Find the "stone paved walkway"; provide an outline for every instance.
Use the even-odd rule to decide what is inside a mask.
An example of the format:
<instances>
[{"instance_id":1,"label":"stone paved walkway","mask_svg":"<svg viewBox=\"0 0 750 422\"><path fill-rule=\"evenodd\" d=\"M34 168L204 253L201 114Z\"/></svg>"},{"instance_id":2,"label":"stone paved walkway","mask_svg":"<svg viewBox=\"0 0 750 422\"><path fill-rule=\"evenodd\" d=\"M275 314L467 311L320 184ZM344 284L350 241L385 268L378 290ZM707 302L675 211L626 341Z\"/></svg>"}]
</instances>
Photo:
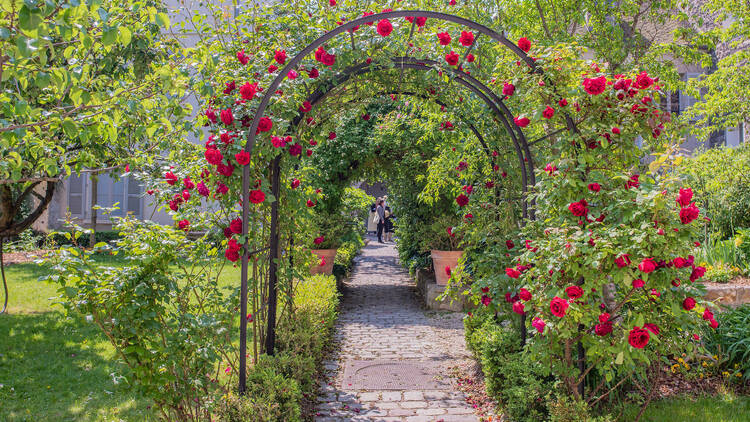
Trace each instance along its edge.
<instances>
[{"instance_id":1,"label":"stone paved walkway","mask_svg":"<svg viewBox=\"0 0 750 422\"><path fill-rule=\"evenodd\" d=\"M323 383L315 420L320 422L367 421L432 422L477 421L473 408L466 403L464 395L457 390L448 373L450 367L468 364L470 357L463 338L462 314L428 311L421 309L416 298L413 283L408 274L397 262L395 247L391 244L383 245L374 241L364 248L361 256L357 260L351 280L346 284L336 331L337 355L324 363L330 382ZM387 370L389 362L400 367L425 367L432 372L420 379L410 370ZM397 383L412 384L405 388L382 388L385 378ZM369 377L360 369L370 365Z\"/></svg>"}]
</instances>

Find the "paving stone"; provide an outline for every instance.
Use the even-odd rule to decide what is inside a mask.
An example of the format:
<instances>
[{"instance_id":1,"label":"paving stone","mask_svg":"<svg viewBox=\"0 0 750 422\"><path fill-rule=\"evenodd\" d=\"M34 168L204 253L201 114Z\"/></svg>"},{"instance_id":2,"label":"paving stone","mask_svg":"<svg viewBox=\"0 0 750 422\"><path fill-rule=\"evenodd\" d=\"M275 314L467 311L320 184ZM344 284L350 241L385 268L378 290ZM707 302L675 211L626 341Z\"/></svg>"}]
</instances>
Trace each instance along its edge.
<instances>
[{"instance_id":1,"label":"paving stone","mask_svg":"<svg viewBox=\"0 0 750 422\"><path fill-rule=\"evenodd\" d=\"M404 401L420 401L425 399L424 397L424 393L421 391L405 391L403 397Z\"/></svg>"},{"instance_id":2,"label":"paving stone","mask_svg":"<svg viewBox=\"0 0 750 422\"><path fill-rule=\"evenodd\" d=\"M324 362L324 369L331 374L329 382L320 383L320 395L315 422L375 422L435 422L439 420L446 422L478 421L472 409L466 402L463 394L446 385L445 390L411 388L405 391L368 389L357 390L343 381L343 374L348 362L360 360L381 360L423 362L446 362L446 367L466 362L472 357L465 347L461 313L424 311L415 296L415 286L407 271L398 264L394 247L371 242L358 258L351 278L345 283L339 316L334 335L336 354Z\"/></svg>"}]
</instances>

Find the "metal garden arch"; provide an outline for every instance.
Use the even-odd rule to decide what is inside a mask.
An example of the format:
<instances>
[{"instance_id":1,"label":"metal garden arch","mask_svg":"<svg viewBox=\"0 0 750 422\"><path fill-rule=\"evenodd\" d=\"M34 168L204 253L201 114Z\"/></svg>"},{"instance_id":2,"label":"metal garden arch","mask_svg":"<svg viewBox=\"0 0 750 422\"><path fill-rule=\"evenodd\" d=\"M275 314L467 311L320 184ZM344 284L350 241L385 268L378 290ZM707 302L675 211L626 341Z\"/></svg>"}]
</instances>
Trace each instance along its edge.
<instances>
[{"instance_id":1,"label":"metal garden arch","mask_svg":"<svg viewBox=\"0 0 750 422\"><path fill-rule=\"evenodd\" d=\"M354 27L378 20L405 17L422 17L455 23L477 31L474 42L463 55L464 62L480 35L485 35L510 50L535 73L544 74L529 56L502 34L476 22L454 15L438 12L419 10L400 10L369 15L349 21L322 35L303 49L288 62L265 91L248 131L248 137L244 151L252 153L260 120L267 108L273 95L291 70L296 69L302 60L328 41ZM522 174L524 193L534 182L534 169L530 145L547 138L549 135L531 142L527 141L523 132L513 121L513 115L503 101L492 89L467 73L451 67L450 71L455 81L472 92L488 106L512 139ZM277 261L279 257L278 198L271 206L268 288L268 327L265 346L267 354L273 354L275 342L275 325L277 294ZM321 101L333 87L353 77L384 69L363 63L348 68L328 83L318 87L307 99L313 105ZM240 317L239 392L244 394L246 379L247 319ZM248 264L251 253L245 240L242 256L241 265L240 314L247 315L248 275ZM242 210L243 236L247 239L250 210L249 192L250 188L250 168L245 165L242 175ZM440 64L433 60L408 57L396 57L391 59L397 68L425 71L433 70ZM279 198L281 156L277 156L271 164L271 190L274 197ZM572 119L565 114L567 130L577 132ZM533 218L533 209L530 214L525 197L523 201L524 217ZM296 127L302 120L302 114L293 119L291 127ZM472 131L478 135L477 129L472 126ZM413 21L411 30L413 34L415 24Z\"/></svg>"}]
</instances>

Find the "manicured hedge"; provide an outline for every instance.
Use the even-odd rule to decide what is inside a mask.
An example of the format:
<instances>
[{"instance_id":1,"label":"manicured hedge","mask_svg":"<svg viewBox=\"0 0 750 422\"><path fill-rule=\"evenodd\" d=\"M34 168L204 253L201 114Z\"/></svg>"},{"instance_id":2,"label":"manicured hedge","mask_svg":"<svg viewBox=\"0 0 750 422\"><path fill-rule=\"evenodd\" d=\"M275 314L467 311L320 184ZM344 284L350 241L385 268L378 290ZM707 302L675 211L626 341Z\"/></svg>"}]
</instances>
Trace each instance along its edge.
<instances>
[{"instance_id":1,"label":"manicured hedge","mask_svg":"<svg viewBox=\"0 0 750 422\"><path fill-rule=\"evenodd\" d=\"M231 396L223 406L219 415L221 420L229 422L292 422L302 420L303 400L315 398L316 388L315 382L326 347L330 343L339 303L339 294L336 287L336 280L334 276L316 275L302 281L296 286L294 296L295 313L288 313L279 321L277 335L277 348L275 356L264 356L248 373L248 394L242 397Z\"/></svg>"}]
</instances>

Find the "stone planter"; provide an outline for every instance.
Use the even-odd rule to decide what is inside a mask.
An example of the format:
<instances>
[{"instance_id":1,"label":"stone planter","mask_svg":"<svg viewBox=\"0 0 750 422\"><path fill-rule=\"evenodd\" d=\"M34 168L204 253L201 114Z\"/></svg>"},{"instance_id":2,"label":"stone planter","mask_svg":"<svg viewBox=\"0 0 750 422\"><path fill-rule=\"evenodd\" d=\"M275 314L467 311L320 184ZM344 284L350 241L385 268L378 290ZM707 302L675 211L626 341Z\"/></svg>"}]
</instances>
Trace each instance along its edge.
<instances>
[{"instance_id":1,"label":"stone planter","mask_svg":"<svg viewBox=\"0 0 750 422\"><path fill-rule=\"evenodd\" d=\"M439 285L447 285L450 278L450 276L446 271L446 267L450 268L451 273L454 271L463 252L464 251L446 251L432 250L431 255L435 272L436 283Z\"/></svg>"},{"instance_id":2,"label":"stone planter","mask_svg":"<svg viewBox=\"0 0 750 422\"><path fill-rule=\"evenodd\" d=\"M322 274L331 275L332 273L335 257L337 253L337 249L314 249L310 251L319 258L317 263L313 263L309 272L313 275L318 274ZM324 265L320 265L321 260L325 262Z\"/></svg>"}]
</instances>

